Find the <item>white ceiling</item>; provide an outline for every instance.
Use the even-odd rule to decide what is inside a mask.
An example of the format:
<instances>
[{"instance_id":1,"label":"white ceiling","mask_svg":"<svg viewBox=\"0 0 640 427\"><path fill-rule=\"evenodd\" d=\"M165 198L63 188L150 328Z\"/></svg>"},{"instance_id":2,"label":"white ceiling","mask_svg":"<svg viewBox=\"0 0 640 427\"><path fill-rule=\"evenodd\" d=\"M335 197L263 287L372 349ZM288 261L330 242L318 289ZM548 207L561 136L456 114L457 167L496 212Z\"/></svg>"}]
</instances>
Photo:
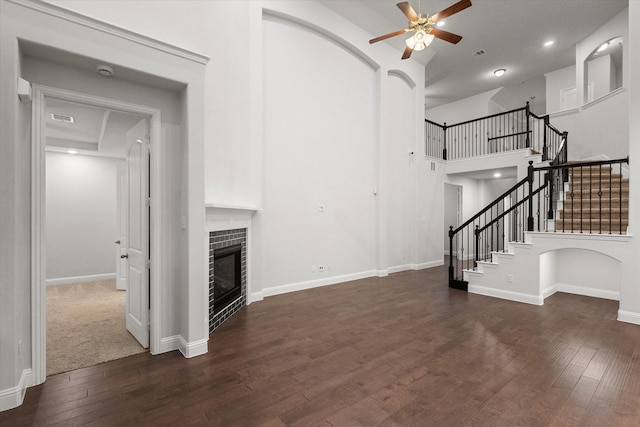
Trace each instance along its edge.
<instances>
[{"instance_id":1,"label":"white ceiling","mask_svg":"<svg viewBox=\"0 0 640 427\"><path fill-rule=\"evenodd\" d=\"M628 0L472 0L472 6L448 18L443 29L463 36L462 40L455 45L437 39L424 51L412 53L411 60L425 64L426 103L428 108L505 86L514 86L575 63L575 45L628 6ZM370 33L374 37L407 27L407 19L396 5L397 0L318 0L323 4ZM409 2L417 12L432 15L456 2L456 0L437 0L423 1L413 0ZM399 62L404 48L404 36L398 36L380 43L389 43L397 49ZM497 68L506 68L507 72L500 80L492 74ZM542 47L546 40L555 40L555 44L548 48ZM476 57L472 54L483 49L485 54Z\"/></svg>"},{"instance_id":2,"label":"white ceiling","mask_svg":"<svg viewBox=\"0 0 640 427\"><path fill-rule=\"evenodd\" d=\"M80 154L94 155L121 158L125 158L125 133L141 120L143 116L81 104L78 104L47 97L45 106L46 120L45 131L47 150L63 152L73 150ZM68 123L52 120L51 113L58 115L74 117L74 123Z\"/></svg>"},{"instance_id":3,"label":"white ceiling","mask_svg":"<svg viewBox=\"0 0 640 427\"><path fill-rule=\"evenodd\" d=\"M426 104L428 108L501 87L516 86L539 81L545 73L565 67L575 62L575 45L628 6L628 0L472 0L472 6L448 18L443 29L463 36L462 41L455 45L437 39L424 51L414 52L410 60L425 64ZM134 115L55 100L47 100L47 145L50 150L65 151L72 146L86 153L118 157L124 157L124 133L141 119ZM370 33L371 38L407 27L407 19L396 5L397 0L318 0L323 4ZM75 59L74 65L80 68L95 68L95 60L45 48L25 42L20 45L25 54L57 61ZM412 0L411 4L417 12L431 15L453 4L457 0ZM49 112L76 116L76 123L72 125L51 121ZM404 36L399 36L380 43L389 43L397 49L399 62L404 48ZM118 69L118 76L136 81L140 77L125 69ZM501 78L496 78L492 72L498 68L507 68L507 73ZM555 40L555 44L548 48L542 47L546 40ZM479 49L487 52L480 56L473 56Z\"/></svg>"}]
</instances>

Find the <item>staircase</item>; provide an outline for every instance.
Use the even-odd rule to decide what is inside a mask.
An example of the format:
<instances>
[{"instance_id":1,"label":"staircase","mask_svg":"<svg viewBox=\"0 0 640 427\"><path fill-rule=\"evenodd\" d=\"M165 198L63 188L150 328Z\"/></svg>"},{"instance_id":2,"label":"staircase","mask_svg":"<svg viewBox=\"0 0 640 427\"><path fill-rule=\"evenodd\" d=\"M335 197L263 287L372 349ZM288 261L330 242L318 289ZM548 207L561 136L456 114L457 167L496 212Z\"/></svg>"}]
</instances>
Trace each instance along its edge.
<instances>
[{"instance_id":1,"label":"staircase","mask_svg":"<svg viewBox=\"0 0 640 427\"><path fill-rule=\"evenodd\" d=\"M535 295L534 303L541 303L540 276L540 254L566 249L583 249L596 253L606 253L601 250L602 242L625 241L629 219L629 184L623 164L628 164L628 159L564 163L548 166L533 167L533 162L529 162L528 176L499 197L457 229L449 231L450 250L449 287L471 291L479 289L500 289L508 295L521 271L528 271L527 277L522 277L520 281L528 284L524 293ZM554 246L541 245L531 250L534 238L546 242L555 241ZM608 255L614 259L621 259L612 254L619 249L615 246ZM535 254L529 257L514 256L519 252ZM516 299L525 302L532 302L528 300Z\"/></svg>"},{"instance_id":2,"label":"staircase","mask_svg":"<svg viewBox=\"0 0 640 427\"><path fill-rule=\"evenodd\" d=\"M475 224L475 258L472 263L462 267L462 279L453 284L463 284L470 292L542 306L545 298L559 291L589 296L619 300L619 263L628 256L628 243L631 237L626 234L629 221L629 182L622 165L628 163L628 159L591 162L572 162L554 166L530 167L528 178L506 193L512 207L486 224ZM504 229L504 225L526 224L526 230L506 236L504 246L498 247L487 236L491 229ZM520 194L518 188L529 186L529 190L514 202L513 195ZM545 216L553 219L539 220Z\"/></svg>"},{"instance_id":3,"label":"staircase","mask_svg":"<svg viewBox=\"0 0 640 427\"><path fill-rule=\"evenodd\" d=\"M611 167L598 165L569 169L569 182L564 185L564 192L558 201L557 218L554 222L553 231L580 233L613 234L625 234L628 224L629 180L623 177L621 173L613 173Z\"/></svg>"}]
</instances>

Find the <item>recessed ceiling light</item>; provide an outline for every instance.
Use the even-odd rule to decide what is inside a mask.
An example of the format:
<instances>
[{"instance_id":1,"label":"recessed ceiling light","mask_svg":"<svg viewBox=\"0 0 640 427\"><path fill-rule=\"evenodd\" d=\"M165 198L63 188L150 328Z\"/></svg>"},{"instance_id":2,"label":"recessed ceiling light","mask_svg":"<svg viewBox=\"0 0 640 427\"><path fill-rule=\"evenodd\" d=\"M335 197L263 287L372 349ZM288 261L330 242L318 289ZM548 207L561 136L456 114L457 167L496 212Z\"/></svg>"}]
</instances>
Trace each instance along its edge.
<instances>
[{"instance_id":1,"label":"recessed ceiling light","mask_svg":"<svg viewBox=\"0 0 640 427\"><path fill-rule=\"evenodd\" d=\"M494 71L494 75L497 77L500 77L506 73L506 69L502 68Z\"/></svg>"},{"instance_id":2,"label":"recessed ceiling light","mask_svg":"<svg viewBox=\"0 0 640 427\"><path fill-rule=\"evenodd\" d=\"M438 21L436 25L439 27L441 27L445 25L445 21Z\"/></svg>"},{"instance_id":3,"label":"recessed ceiling light","mask_svg":"<svg viewBox=\"0 0 640 427\"><path fill-rule=\"evenodd\" d=\"M67 153L73 155L77 154L77 151L75 150L68 150Z\"/></svg>"},{"instance_id":4,"label":"recessed ceiling light","mask_svg":"<svg viewBox=\"0 0 640 427\"><path fill-rule=\"evenodd\" d=\"M501 177L501 173L499 172L497 172L493 174L494 179L495 178L499 178Z\"/></svg>"},{"instance_id":5,"label":"recessed ceiling light","mask_svg":"<svg viewBox=\"0 0 640 427\"><path fill-rule=\"evenodd\" d=\"M548 47L554 44L555 42L554 40L550 40L544 43L545 48L546 47Z\"/></svg>"}]
</instances>

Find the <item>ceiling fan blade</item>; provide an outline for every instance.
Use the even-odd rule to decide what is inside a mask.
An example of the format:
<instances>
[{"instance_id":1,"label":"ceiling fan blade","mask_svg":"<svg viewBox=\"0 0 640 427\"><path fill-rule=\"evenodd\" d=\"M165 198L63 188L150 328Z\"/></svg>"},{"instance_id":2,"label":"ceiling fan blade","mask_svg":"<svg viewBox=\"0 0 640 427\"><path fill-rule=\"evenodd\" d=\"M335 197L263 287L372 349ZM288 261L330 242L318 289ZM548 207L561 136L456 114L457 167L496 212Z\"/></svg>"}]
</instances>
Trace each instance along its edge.
<instances>
[{"instance_id":1,"label":"ceiling fan blade","mask_svg":"<svg viewBox=\"0 0 640 427\"><path fill-rule=\"evenodd\" d=\"M368 41L371 44L399 35L403 34L411 30L408 29L403 29L388 34L377 37Z\"/></svg>"},{"instance_id":2,"label":"ceiling fan blade","mask_svg":"<svg viewBox=\"0 0 640 427\"><path fill-rule=\"evenodd\" d=\"M432 16L433 21L436 22L440 20L444 19L469 7L473 5L470 0L462 0L458 2L439 12Z\"/></svg>"},{"instance_id":3,"label":"ceiling fan blade","mask_svg":"<svg viewBox=\"0 0 640 427\"><path fill-rule=\"evenodd\" d=\"M414 22L419 20L419 17L415 11L409 3L410 2L401 2L396 5L400 8L400 9L410 21L414 21Z\"/></svg>"},{"instance_id":4,"label":"ceiling fan blade","mask_svg":"<svg viewBox=\"0 0 640 427\"><path fill-rule=\"evenodd\" d=\"M453 44L457 44L462 38L462 36L442 30L443 29L432 28L430 32L433 35L438 38L451 43Z\"/></svg>"},{"instance_id":5,"label":"ceiling fan blade","mask_svg":"<svg viewBox=\"0 0 640 427\"><path fill-rule=\"evenodd\" d=\"M413 51L414 50L410 47L408 45L405 49L401 59L404 60L404 59L408 59L411 55Z\"/></svg>"}]
</instances>

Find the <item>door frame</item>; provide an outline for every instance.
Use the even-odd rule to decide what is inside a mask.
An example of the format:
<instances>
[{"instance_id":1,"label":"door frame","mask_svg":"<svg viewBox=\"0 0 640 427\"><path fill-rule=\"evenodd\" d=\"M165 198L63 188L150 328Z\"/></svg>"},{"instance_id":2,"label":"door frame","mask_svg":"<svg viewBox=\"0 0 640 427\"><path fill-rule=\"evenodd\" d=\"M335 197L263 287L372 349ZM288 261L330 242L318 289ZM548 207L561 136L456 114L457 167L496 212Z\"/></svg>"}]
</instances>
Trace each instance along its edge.
<instances>
[{"instance_id":1,"label":"door frame","mask_svg":"<svg viewBox=\"0 0 640 427\"><path fill-rule=\"evenodd\" d=\"M447 202L448 200L447 195L448 191L452 191L453 189L447 190L448 186L452 187L456 187L456 223L453 229L455 229L462 223L463 215L463 202L464 186L460 184L445 181L443 184L443 225L444 233L448 230L448 225L444 222L447 209ZM446 243L443 252L445 256L449 256L449 247Z\"/></svg>"},{"instance_id":2,"label":"door frame","mask_svg":"<svg viewBox=\"0 0 640 427\"><path fill-rule=\"evenodd\" d=\"M46 215L45 124L45 98L52 98L137 114L149 117L149 142L151 162L150 167L151 199L150 226L150 255L151 261L150 272L150 353L155 354L160 353L160 292L162 285L159 265L163 265L161 248L159 244L162 227L161 192L162 163L160 146L161 136L161 111L154 108L37 84L33 84L32 122L31 126L32 138L32 173L31 246L32 258L31 269L32 365L34 384L43 383L46 378L46 260L45 247Z\"/></svg>"}]
</instances>

